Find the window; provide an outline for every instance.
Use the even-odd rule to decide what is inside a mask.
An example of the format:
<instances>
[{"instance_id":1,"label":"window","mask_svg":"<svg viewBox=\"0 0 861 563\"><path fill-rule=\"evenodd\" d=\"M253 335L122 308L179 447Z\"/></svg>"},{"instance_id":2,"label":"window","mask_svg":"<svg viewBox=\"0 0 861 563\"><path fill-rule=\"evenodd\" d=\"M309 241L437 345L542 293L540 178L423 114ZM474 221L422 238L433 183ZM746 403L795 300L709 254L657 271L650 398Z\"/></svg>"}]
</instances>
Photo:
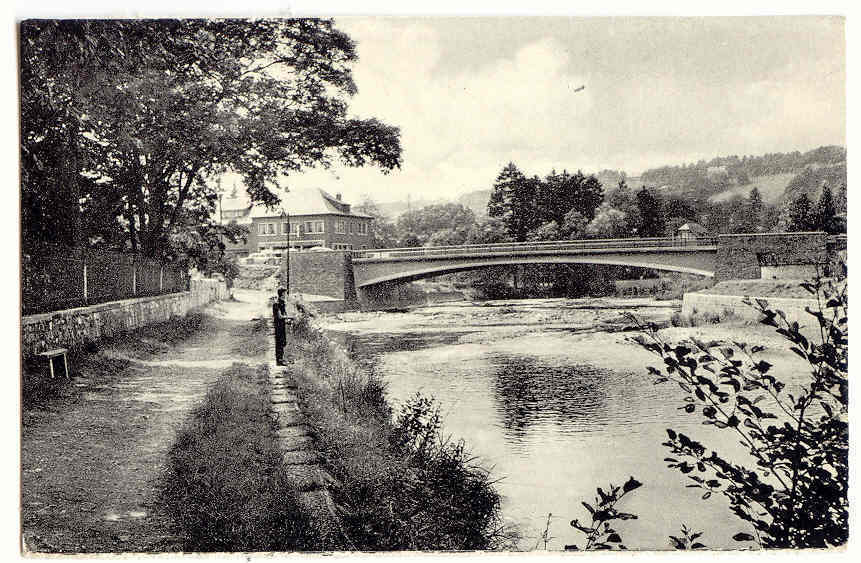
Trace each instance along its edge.
<instances>
[{"instance_id":1,"label":"window","mask_svg":"<svg viewBox=\"0 0 861 563\"><path fill-rule=\"evenodd\" d=\"M281 229L282 234L286 234L289 232L290 224L285 222L286 223L282 223L282 231Z\"/></svg>"},{"instance_id":2,"label":"window","mask_svg":"<svg viewBox=\"0 0 861 563\"><path fill-rule=\"evenodd\" d=\"M355 226L355 222L353 221L351 221L349 225L349 234L354 234Z\"/></svg>"},{"instance_id":3,"label":"window","mask_svg":"<svg viewBox=\"0 0 861 563\"><path fill-rule=\"evenodd\" d=\"M324 233L324 221L319 220L317 221L305 221L304 225L306 233Z\"/></svg>"},{"instance_id":4,"label":"window","mask_svg":"<svg viewBox=\"0 0 861 563\"><path fill-rule=\"evenodd\" d=\"M335 223L335 233L340 234L345 234L346 228L346 222L343 220L337 220Z\"/></svg>"},{"instance_id":5,"label":"window","mask_svg":"<svg viewBox=\"0 0 861 563\"><path fill-rule=\"evenodd\" d=\"M272 235L276 234L275 223L268 223L267 226L267 234Z\"/></svg>"},{"instance_id":6,"label":"window","mask_svg":"<svg viewBox=\"0 0 861 563\"><path fill-rule=\"evenodd\" d=\"M359 222L358 225L358 233L361 235L367 235L368 233L368 223L366 222Z\"/></svg>"}]
</instances>

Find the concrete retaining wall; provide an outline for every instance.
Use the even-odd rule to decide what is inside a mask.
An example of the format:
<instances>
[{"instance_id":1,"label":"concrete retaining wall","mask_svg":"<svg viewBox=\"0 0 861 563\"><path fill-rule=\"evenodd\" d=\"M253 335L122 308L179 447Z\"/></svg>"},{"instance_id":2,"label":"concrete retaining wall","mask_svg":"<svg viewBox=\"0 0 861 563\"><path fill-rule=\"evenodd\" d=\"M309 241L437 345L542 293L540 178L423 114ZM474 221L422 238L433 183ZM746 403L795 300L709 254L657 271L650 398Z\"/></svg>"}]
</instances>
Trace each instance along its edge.
<instances>
[{"instance_id":1,"label":"concrete retaining wall","mask_svg":"<svg viewBox=\"0 0 861 563\"><path fill-rule=\"evenodd\" d=\"M174 316L183 316L193 309L228 297L229 293L223 281L204 279L190 281L190 291L151 297L136 298L22 317L22 356L27 358L46 350L60 348L78 349L107 337L168 320Z\"/></svg>"},{"instance_id":2,"label":"concrete retaining wall","mask_svg":"<svg viewBox=\"0 0 861 563\"><path fill-rule=\"evenodd\" d=\"M702 313L706 312L715 313L721 313L726 309L732 310L739 318L758 321L761 315L756 309L743 303L744 297L740 296L688 293L683 296L682 315L690 315L695 312ZM783 311L789 320L796 320L801 325L816 326L816 319L805 311L806 306L816 311L817 305L816 300L808 299L778 298L760 298L767 300L771 309Z\"/></svg>"}]
</instances>

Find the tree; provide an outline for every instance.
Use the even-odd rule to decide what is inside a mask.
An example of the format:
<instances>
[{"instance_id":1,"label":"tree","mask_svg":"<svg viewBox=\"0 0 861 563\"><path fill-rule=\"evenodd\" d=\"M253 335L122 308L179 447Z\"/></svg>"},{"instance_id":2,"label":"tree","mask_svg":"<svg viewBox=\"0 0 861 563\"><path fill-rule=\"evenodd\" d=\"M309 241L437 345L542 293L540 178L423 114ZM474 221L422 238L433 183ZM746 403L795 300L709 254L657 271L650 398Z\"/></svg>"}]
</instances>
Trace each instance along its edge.
<instances>
[{"instance_id":1,"label":"tree","mask_svg":"<svg viewBox=\"0 0 861 563\"><path fill-rule=\"evenodd\" d=\"M644 185L641 190L637 193L637 205L640 215L640 222L637 234L642 237L656 237L663 236L666 226L666 221L664 217L662 208L661 201L652 195Z\"/></svg>"},{"instance_id":2,"label":"tree","mask_svg":"<svg viewBox=\"0 0 861 563\"><path fill-rule=\"evenodd\" d=\"M372 248L395 248L400 246L401 242L397 232L396 225L380 210L375 201L366 195L363 199L361 203L353 209L359 213L373 217L373 237Z\"/></svg>"},{"instance_id":3,"label":"tree","mask_svg":"<svg viewBox=\"0 0 861 563\"><path fill-rule=\"evenodd\" d=\"M585 233L592 238L622 238L632 235L633 227L629 220L627 213L611 206L606 202L599 207L594 219L587 225Z\"/></svg>"},{"instance_id":4,"label":"tree","mask_svg":"<svg viewBox=\"0 0 861 563\"><path fill-rule=\"evenodd\" d=\"M762 547L777 548L833 547L844 544L848 538L848 300L845 268L837 280L802 283L820 305L815 311L808 310L816 320L817 334L814 341L803 334L799 323L788 319L782 311L772 311L764 299L748 303L762 314L762 323L772 327L790 343L790 349L809 365L809 380L783 394L786 384L771 372L772 364L757 356L765 347L737 343L703 342L695 338L677 345L664 342L653 327L636 341L663 359L662 368L648 367L657 384L675 382L685 394L680 408L689 414L700 413L703 423L739 436L753 463L750 467L731 461L688 436L667 428L668 466L686 475L692 486L704 490L703 500L720 493L729 500L731 510L755 535L743 530L732 537L738 541L757 541Z\"/></svg>"},{"instance_id":5,"label":"tree","mask_svg":"<svg viewBox=\"0 0 861 563\"><path fill-rule=\"evenodd\" d=\"M571 209L564 216L562 224L559 228L559 235L564 238L571 240L576 240L582 238L585 234L589 221L575 209Z\"/></svg>"},{"instance_id":6,"label":"tree","mask_svg":"<svg viewBox=\"0 0 861 563\"><path fill-rule=\"evenodd\" d=\"M497 177L488 204L488 213L490 217L499 217L503 222L509 235L516 241L521 242L526 240L527 233L538 224L537 202L536 202L538 187L541 181L536 177L527 179L512 161L500 173Z\"/></svg>"},{"instance_id":7,"label":"tree","mask_svg":"<svg viewBox=\"0 0 861 563\"><path fill-rule=\"evenodd\" d=\"M422 245L427 244L436 232L449 231L449 235L436 240L455 240L454 244L462 244L466 241L468 232L476 222L475 216L472 210L458 203L448 203L444 204L434 204L402 214L398 219L397 228L402 233L409 233L415 236Z\"/></svg>"},{"instance_id":8,"label":"tree","mask_svg":"<svg viewBox=\"0 0 861 563\"><path fill-rule=\"evenodd\" d=\"M821 194L816 209L816 229L832 234L838 232L838 226L836 222L836 209L834 199L831 190L827 185L823 185Z\"/></svg>"},{"instance_id":9,"label":"tree","mask_svg":"<svg viewBox=\"0 0 861 563\"><path fill-rule=\"evenodd\" d=\"M841 183L837 193L836 202L836 208L839 213L847 213L847 192L845 183Z\"/></svg>"},{"instance_id":10,"label":"tree","mask_svg":"<svg viewBox=\"0 0 861 563\"><path fill-rule=\"evenodd\" d=\"M580 170L572 176L565 170L561 175L553 171L544 180L539 182L536 197L539 218L543 221L555 221L558 225L562 225L566 213L573 209L589 220L593 219L597 208L603 200L603 187L594 175L585 176Z\"/></svg>"},{"instance_id":11,"label":"tree","mask_svg":"<svg viewBox=\"0 0 861 563\"><path fill-rule=\"evenodd\" d=\"M748 211L745 223L746 232L758 232L762 230L762 225L764 205L761 195L757 187L753 187L749 192L747 204Z\"/></svg>"},{"instance_id":12,"label":"tree","mask_svg":"<svg viewBox=\"0 0 861 563\"><path fill-rule=\"evenodd\" d=\"M279 199L269 188L281 184L287 176L313 166L329 166L336 160L349 166L378 165L385 171L400 166L399 131L376 120L348 118L348 99L357 91L349 68L356 59L355 44L329 20L296 19L288 20L178 20L151 22L102 22L97 27L103 35L129 35L142 56L132 57L105 48L103 55L111 62L90 65L83 73L53 72L44 65L58 62L75 43L67 40L59 51L46 44L60 36L82 34L87 44L93 24L78 21L58 26L55 22L25 22L22 26L22 75L35 75L49 86L56 84L65 92L78 91L73 108L75 119L56 125L84 155L72 164L78 177L98 178L79 193L85 215L109 212L124 230L132 250L155 256L165 253L174 231L190 221L206 222L214 209L215 178L229 168L241 174L252 202L273 206ZM35 137L31 156L23 165L38 170L39 155L57 151ZM25 174L25 194L43 189L32 183L33 174ZM39 85L38 79L23 84L25 89ZM28 199L39 210L40 200Z\"/></svg>"},{"instance_id":13,"label":"tree","mask_svg":"<svg viewBox=\"0 0 861 563\"><path fill-rule=\"evenodd\" d=\"M497 243L510 242L510 238L504 224L501 219L493 217L489 217L484 220L473 225L467 236L467 244L492 244Z\"/></svg>"},{"instance_id":14,"label":"tree","mask_svg":"<svg viewBox=\"0 0 861 563\"><path fill-rule=\"evenodd\" d=\"M817 226L817 218L811 201L806 193L802 193L788 206L788 224L786 230L792 232L803 232L816 230Z\"/></svg>"},{"instance_id":15,"label":"tree","mask_svg":"<svg viewBox=\"0 0 861 563\"><path fill-rule=\"evenodd\" d=\"M526 240L533 242L559 240L561 237L559 227L555 221L549 221L544 223L533 229L527 233Z\"/></svg>"}]
</instances>

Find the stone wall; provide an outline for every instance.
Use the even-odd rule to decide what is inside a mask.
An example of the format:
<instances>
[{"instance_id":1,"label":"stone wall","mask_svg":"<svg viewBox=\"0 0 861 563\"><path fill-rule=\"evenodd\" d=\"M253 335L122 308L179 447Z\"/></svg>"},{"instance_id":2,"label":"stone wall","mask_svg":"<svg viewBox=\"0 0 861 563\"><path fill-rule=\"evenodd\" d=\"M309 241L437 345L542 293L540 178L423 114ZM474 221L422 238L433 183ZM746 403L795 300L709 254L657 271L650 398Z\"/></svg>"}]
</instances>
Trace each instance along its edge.
<instances>
[{"instance_id":1,"label":"stone wall","mask_svg":"<svg viewBox=\"0 0 861 563\"><path fill-rule=\"evenodd\" d=\"M356 302L356 292L350 253L342 251L324 251L320 252L289 252L289 276L290 292L326 296L344 300L349 303ZM282 285L286 288L287 268L286 254L282 262L281 275Z\"/></svg>"},{"instance_id":2,"label":"stone wall","mask_svg":"<svg viewBox=\"0 0 861 563\"><path fill-rule=\"evenodd\" d=\"M228 297L229 293L223 281L204 279L191 279L189 291L150 297L136 298L22 317L22 357L27 358L46 350L58 348L78 349L105 338L148 325L166 321L175 316L183 316L193 309Z\"/></svg>"},{"instance_id":3,"label":"stone wall","mask_svg":"<svg viewBox=\"0 0 861 563\"><path fill-rule=\"evenodd\" d=\"M759 234L725 235L719 236L715 266L715 281L750 279L760 279L762 275L762 265L771 268L770 273L782 272L784 267L790 266L818 264L824 265L827 261L827 245L828 239L826 233L763 233Z\"/></svg>"},{"instance_id":4,"label":"stone wall","mask_svg":"<svg viewBox=\"0 0 861 563\"><path fill-rule=\"evenodd\" d=\"M740 318L748 320L758 321L761 316L756 309L743 303L745 297L741 296L692 293L687 293L683 296L682 315L691 315L695 313L721 313L729 309ZM788 319L798 321L800 325L812 327L818 326L816 319L805 311L805 306L815 311L818 305L815 299L806 299L762 297L767 301L771 309L784 311Z\"/></svg>"}]
</instances>

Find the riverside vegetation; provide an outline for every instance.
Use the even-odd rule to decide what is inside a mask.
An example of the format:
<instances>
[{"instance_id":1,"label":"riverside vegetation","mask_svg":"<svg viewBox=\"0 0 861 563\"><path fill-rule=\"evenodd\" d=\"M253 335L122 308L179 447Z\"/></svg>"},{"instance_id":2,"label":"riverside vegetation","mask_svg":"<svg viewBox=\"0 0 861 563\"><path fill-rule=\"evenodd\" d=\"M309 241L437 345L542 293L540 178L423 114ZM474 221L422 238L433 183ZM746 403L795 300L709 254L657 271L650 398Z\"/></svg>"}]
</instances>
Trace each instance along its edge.
<instances>
[{"instance_id":1,"label":"riverside vegetation","mask_svg":"<svg viewBox=\"0 0 861 563\"><path fill-rule=\"evenodd\" d=\"M289 353L288 370L294 370L300 395L307 406L306 415L317 436L316 446L327 468L340 484L330 491L340 508L346 539L357 549L461 550L502 549L513 545L514 533L502 523L499 496L488 473L471 457L462 441L454 441L441 435L439 410L431 399L417 395L395 415L385 398L383 381L371 371L360 369L342 349L311 324L309 315L304 315L294 328L295 342Z\"/></svg>"},{"instance_id":2,"label":"riverside vegetation","mask_svg":"<svg viewBox=\"0 0 861 563\"><path fill-rule=\"evenodd\" d=\"M679 471L689 479L688 487L701 489L703 501L722 494L744 526L732 539L762 548L819 548L845 545L848 536L848 298L844 264L837 280L817 279L800 285L819 303L817 310L807 310L816 320L819 341L813 343L801 333L799 321L789 320L783 312L771 310L764 299L747 302L762 314L762 323L771 327L791 344L790 350L810 365L810 376L805 384L784 394L786 384L770 372L771 364L756 357L765 347L741 342L704 342L693 337L687 342L674 345L663 340L654 326L642 326L645 333L634 340L663 359L663 368L648 367L657 384L675 383L684 393L681 411L704 418L702 423L737 434L750 457L751 465L736 464L685 434L667 428L668 441L664 442L672 457L665 458L668 467ZM626 494L640 485L633 477L621 488L611 486L608 494L599 488L595 508L583 502L592 519L592 525L582 525L575 518L570 525L587 536L586 549L625 549L620 534L610 526L612 521L636 519L636 515L616 511L615 504ZM677 549L698 549L706 546L696 540L704 533L690 531L683 525L681 537L670 536L670 545Z\"/></svg>"}]
</instances>

